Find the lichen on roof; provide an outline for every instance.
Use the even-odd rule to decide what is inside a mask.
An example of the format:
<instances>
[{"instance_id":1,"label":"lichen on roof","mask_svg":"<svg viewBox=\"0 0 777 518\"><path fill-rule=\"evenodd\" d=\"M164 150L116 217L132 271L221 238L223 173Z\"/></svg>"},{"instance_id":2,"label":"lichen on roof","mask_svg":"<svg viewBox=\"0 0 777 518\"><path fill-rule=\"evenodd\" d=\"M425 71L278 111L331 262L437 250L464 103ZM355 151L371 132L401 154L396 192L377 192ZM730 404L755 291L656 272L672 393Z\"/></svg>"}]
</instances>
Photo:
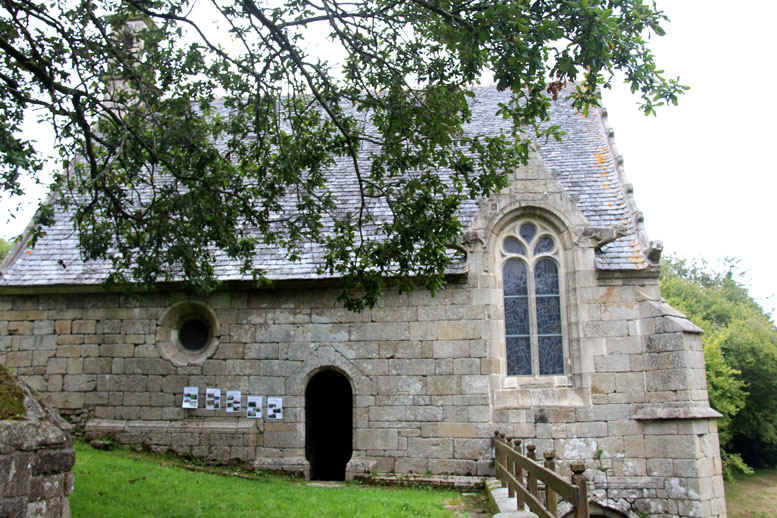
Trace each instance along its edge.
<instances>
[{"instance_id":1,"label":"lichen on roof","mask_svg":"<svg viewBox=\"0 0 777 518\"><path fill-rule=\"evenodd\" d=\"M17 418L24 417L26 413L24 406L24 393L17 383L15 377L0 363L0 420L12 419Z\"/></svg>"},{"instance_id":2,"label":"lichen on roof","mask_svg":"<svg viewBox=\"0 0 777 518\"><path fill-rule=\"evenodd\" d=\"M626 188L618 156L613 146L611 132L603 121L604 113L599 109L591 109L588 115L581 114L563 97L551 104L549 124L555 124L566 133L562 141L539 139L535 142L538 153L549 169L557 172L560 185L574 198L581 213L592 227L605 228L626 227L625 235L601 247L596 256L596 267L600 270L644 270L650 266L645 258L646 241L642 239L632 195ZM78 237L71 220L72 210L58 205L54 223L38 241L34 249L28 249L29 233L14 249L0 268L0 291L6 288L30 287L97 286L104 282L113 268L109 260L82 261ZM328 274L321 274L325 253L322 243L310 241L300 247L297 261L291 261L282 247L264 244L257 247L253 266L265 271L269 280L300 279L326 279ZM510 122L495 114L500 104L508 101L510 94L488 87L477 89L475 98L471 100L472 119L464 127L465 134L494 136L511 132ZM345 208L358 205L360 196L351 157L338 156L326 172L328 185L338 206ZM215 253L214 276L221 281L250 281L253 277L243 271L240 264L221 251ZM463 229L467 229L475 218L478 208L475 199L462 202L458 215ZM377 152L377 144L365 142L359 160L363 170L369 170L371 153ZM390 220L391 212L387 205L376 203L370 210L377 222ZM290 193L279 201L285 214L292 214L297 204L295 196ZM365 230L366 239L381 239L379 232L381 225L375 224ZM330 217L322 222L322 235L332 235L334 224ZM443 168L438 171L442 180L448 181L453 171ZM229 118L229 110L221 103L216 106L223 117Z\"/></svg>"}]
</instances>

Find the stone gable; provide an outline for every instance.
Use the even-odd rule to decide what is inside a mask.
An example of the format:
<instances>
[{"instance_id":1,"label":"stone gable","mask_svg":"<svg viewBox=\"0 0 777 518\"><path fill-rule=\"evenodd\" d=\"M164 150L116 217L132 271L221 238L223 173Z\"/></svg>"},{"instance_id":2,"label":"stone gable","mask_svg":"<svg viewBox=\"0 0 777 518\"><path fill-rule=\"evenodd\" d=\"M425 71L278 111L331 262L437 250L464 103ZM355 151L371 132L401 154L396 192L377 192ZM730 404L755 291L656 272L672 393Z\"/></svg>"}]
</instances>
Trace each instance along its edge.
<instances>
[{"instance_id":1,"label":"stone gable","mask_svg":"<svg viewBox=\"0 0 777 518\"><path fill-rule=\"evenodd\" d=\"M77 257L69 258L67 272L48 268L60 251L46 244L5 263L0 288L0 359L91 436L111 435L121 442L221 461L238 461L262 468L302 472L317 478L323 463L340 462L344 479L365 472L489 475L494 471L490 440L495 430L535 443L539 451L555 449L560 472L574 461L584 461L597 505L630 516L724 517L725 507L714 409L709 408L700 331L660 298L656 262L661 244L648 242L601 113L585 117L559 104L553 108L555 120L569 132L563 143L540 144L528 164L514 173L506 190L464 208L466 262L450 272L447 288L433 296L426 292L388 293L376 308L355 314L336 305L337 281L316 279L309 258L292 267L261 254L259 258L277 266L272 287L259 290L233 276L227 267L219 272L229 287L202 299L174 289L145 293L110 293L101 288L102 265L79 264ZM499 127L486 113L496 94L485 92L475 107L473 125ZM248 396L263 396L261 419L247 415ZM218 409L206 408L206 389L219 389L223 404ZM226 411L227 391L240 391L240 412ZM195 387L200 399L184 409L184 389ZM50 238L68 243L61 219ZM504 265L517 264L518 277L511 278ZM269 399L278 397L282 408L269 408ZM311 385L332 395L309 393ZM321 379L345 380L328 386Z\"/></svg>"}]
</instances>

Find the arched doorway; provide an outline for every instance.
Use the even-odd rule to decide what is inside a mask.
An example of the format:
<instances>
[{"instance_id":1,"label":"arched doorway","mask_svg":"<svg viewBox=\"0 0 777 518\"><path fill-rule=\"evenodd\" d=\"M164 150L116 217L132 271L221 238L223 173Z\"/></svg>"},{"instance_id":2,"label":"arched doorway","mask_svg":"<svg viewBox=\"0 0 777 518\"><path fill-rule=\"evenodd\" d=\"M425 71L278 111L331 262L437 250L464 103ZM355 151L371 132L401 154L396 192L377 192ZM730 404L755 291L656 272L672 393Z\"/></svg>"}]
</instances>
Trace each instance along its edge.
<instances>
[{"instance_id":1,"label":"arched doorway","mask_svg":"<svg viewBox=\"0 0 777 518\"><path fill-rule=\"evenodd\" d=\"M305 439L306 457L310 464L310 480L345 480L346 465L352 456L353 426L353 395L349 380L338 371L328 369L316 373L308 382L305 392Z\"/></svg>"}]
</instances>

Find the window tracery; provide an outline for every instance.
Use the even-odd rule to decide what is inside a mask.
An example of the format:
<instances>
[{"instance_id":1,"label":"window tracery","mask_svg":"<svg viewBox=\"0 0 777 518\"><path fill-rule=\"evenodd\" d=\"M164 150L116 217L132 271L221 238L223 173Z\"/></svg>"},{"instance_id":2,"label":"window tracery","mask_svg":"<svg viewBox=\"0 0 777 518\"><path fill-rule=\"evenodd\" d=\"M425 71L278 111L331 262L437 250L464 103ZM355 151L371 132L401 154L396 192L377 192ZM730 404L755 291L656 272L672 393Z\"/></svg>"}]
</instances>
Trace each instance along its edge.
<instances>
[{"instance_id":1,"label":"window tracery","mask_svg":"<svg viewBox=\"0 0 777 518\"><path fill-rule=\"evenodd\" d=\"M564 347L562 318L560 252L559 239L549 228L534 220L521 220L507 228L500 243L502 259L502 274L504 298L507 376L539 376L564 374Z\"/></svg>"}]
</instances>

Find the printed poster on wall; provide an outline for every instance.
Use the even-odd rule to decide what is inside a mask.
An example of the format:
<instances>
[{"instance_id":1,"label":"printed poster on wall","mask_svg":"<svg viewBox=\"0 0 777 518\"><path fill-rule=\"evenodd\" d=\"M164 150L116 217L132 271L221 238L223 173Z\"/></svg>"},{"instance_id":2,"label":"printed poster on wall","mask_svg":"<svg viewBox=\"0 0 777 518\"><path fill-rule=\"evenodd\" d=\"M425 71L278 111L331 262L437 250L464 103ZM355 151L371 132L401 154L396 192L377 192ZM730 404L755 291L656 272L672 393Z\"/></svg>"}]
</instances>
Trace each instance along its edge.
<instances>
[{"instance_id":1,"label":"printed poster on wall","mask_svg":"<svg viewBox=\"0 0 777 518\"><path fill-rule=\"evenodd\" d=\"M232 390L227 392L226 412L230 413L237 413L241 411L241 391Z\"/></svg>"},{"instance_id":2,"label":"printed poster on wall","mask_svg":"<svg viewBox=\"0 0 777 518\"><path fill-rule=\"evenodd\" d=\"M206 409L212 410L221 409L221 390L217 388L206 388Z\"/></svg>"},{"instance_id":3,"label":"printed poster on wall","mask_svg":"<svg viewBox=\"0 0 777 518\"><path fill-rule=\"evenodd\" d=\"M247 396L246 416L249 418L258 419L262 417L262 412L263 396Z\"/></svg>"},{"instance_id":4,"label":"printed poster on wall","mask_svg":"<svg viewBox=\"0 0 777 518\"><path fill-rule=\"evenodd\" d=\"M184 387L182 406L183 408L194 409L198 408L198 387Z\"/></svg>"},{"instance_id":5,"label":"printed poster on wall","mask_svg":"<svg viewBox=\"0 0 777 518\"><path fill-rule=\"evenodd\" d=\"M282 397L267 397L267 417L265 417L269 420L281 420L283 417L283 410Z\"/></svg>"}]
</instances>

